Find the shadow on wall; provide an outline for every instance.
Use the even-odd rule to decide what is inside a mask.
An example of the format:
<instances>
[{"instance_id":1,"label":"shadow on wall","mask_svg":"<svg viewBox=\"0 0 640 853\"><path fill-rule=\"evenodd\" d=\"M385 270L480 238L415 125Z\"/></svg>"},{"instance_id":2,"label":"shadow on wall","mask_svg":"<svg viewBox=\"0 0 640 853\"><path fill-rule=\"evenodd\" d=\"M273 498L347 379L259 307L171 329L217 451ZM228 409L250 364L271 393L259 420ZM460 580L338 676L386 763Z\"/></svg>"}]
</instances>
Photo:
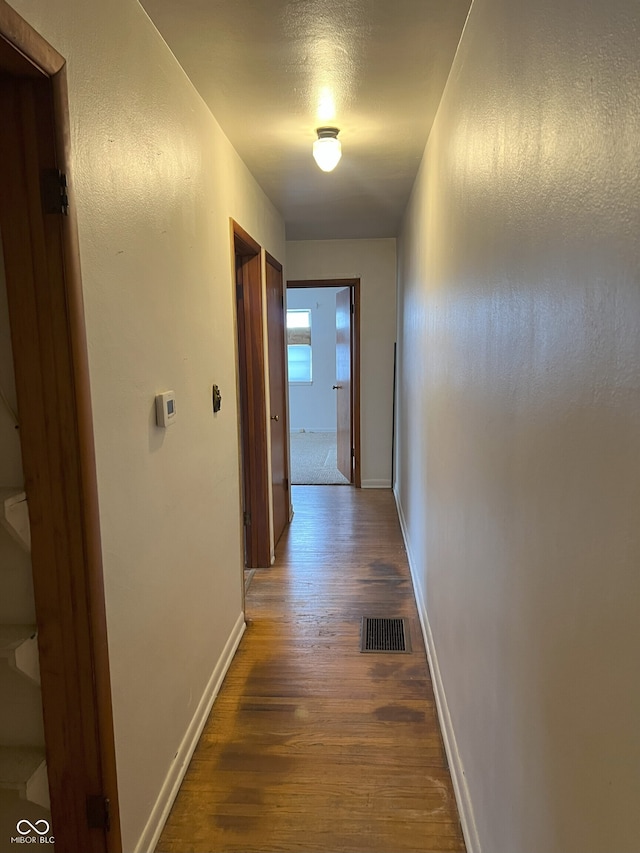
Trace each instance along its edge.
<instances>
[{"instance_id":1,"label":"shadow on wall","mask_svg":"<svg viewBox=\"0 0 640 853\"><path fill-rule=\"evenodd\" d=\"M520 506L520 517L534 521L535 527L547 532L534 562L530 562L525 541L521 540L520 553L513 554L512 565L523 564L523 576L529 579L522 601L522 613L537 671L532 662L533 698L538 706L541 750L540 781L548 792L548 808L553 815L555 849L572 853L587 851L637 851L640 843L637 832L631 831L630 816L638 814L640 742L637 734L640 706L638 606L640 602L640 574L635 556L640 552L640 527L635 516L639 503L639 484L629 467L629 460L637 456L637 426L616 409L578 408L562 413L550 424L538 424L526 458L516 469L516 476L525 482L533 476L542 484L537 502Z\"/></svg>"},{"instance_id":2,"label":"shadow on wall","mask_svg":"<svg viewBox=\"0 0 640 853\"><path fill-rule=\"evenodd\" d=\"M628 460L638 457L637 425L616 408L578 406L554 409L511 412L500 428L491 418L491 410L505 412L505 402L466 395L464 409L458 407L447 388L431 398L427 428L433 448L428 461L429 506L427 536L431 573L427 579L429 609L446 683L450 653L465 657L465 671L476 672L467 685L468 695L448 696L455 710L463 700L473 711L473 723L453 724L457 731L472 726L475 747L466 747L465 766L485 782L471 791L476 815L503 813L500 826L479 826L480 838L493 838L496 852L538 853L541 849L569 853L638 851L637 808L640 741L637 734L640 706L638 603L640 599L640 572L634 555L640 554L640 527L637 522L640 486ZM450 569L464 577L463 591L449 578ZM518 442L505 452L509 430L517 430ZM490 749L477 746L496 732L500 733ZM472 612L472 628L461 616ZM521 794L510 801L510 790ZM449 617L457 612L459 623Z\"/></svg>"}]
</instances>

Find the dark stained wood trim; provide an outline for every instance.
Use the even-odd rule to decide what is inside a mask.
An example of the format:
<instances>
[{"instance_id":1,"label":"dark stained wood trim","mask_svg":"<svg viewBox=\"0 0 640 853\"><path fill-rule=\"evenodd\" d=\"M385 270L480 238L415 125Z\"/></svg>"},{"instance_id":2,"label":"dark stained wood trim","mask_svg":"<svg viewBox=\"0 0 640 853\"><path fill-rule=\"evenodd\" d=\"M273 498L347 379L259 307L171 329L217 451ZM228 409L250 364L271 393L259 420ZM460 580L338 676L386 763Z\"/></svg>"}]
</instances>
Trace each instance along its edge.
<instances>
[{"instance_id":1,"label":"dark stained wood trim","mask_svg":"<svg viewBox=\"0 0 640 853\"><path fill-rule=\"evenodd\" d=\"M0 37L0 68L2 68L4 74L9 74L14 77L42 79L46 77L37 66L36 66L7 40L4 38Z\"/></svg>"},{"instance_id":2,"label":"dark stained wood trim","mask_svg":"<svg viewBox=\"0 0 640 853\"><path fill-rule=\"evenodd\" d=\"M352 300L354 308L353 336L351 357L352 361L353 392L352 399L353 445L355 452L355 462L353 472L353 485L357 488L361 488L361 413L360 398L361 378L360 371L361 359L360 354L361 320L361 284L359 278L340 279L287 280L286 285L287 289L335 287L350 287L352 291Z\"/></svg>"},{"instance_id":3,"label":"dark stained wood trim","mask_svg":"<svg viewBox=\"0 0 640 853\"><path fill-rule=\"evenodd\" d=\"M266 262L272 266L279 272L283 272L283 265L272 256L269 252L265 250L265 256Z\"/></svg>"},{"instance_id":4,"label":"dark stained wood trim","mask_svg":"<svg viewBox=\"0 0 640 853\"><path fill-rule=\"evenodd\" d=\"M68 318L74 382L76 390L76 410L85 549L87 564L87 598L92 626L91 637L94 659L94 677L97 705L100 757L102 773L102 790L110 801L111 829L107 836L107 853L121 853L121 835L109 657L108 652L106 612L93 422L78 234L73 181L66 65L52 78L56 144L59 167L67 175L70 206L68 215L61 220Z\"/></svg>"},{"instance_id":5,"label":"dark stained wood trim","mask_svg":"<svg viewBox=\"0 0 640 853\"><path fill-rule=\"evenodd\" d=\"M302 280L287 280L286 284L287 288L311 288L334 287L342 287L353 286L359 279L353 278L341 279L337 278L335 279L324 279Z\"/></svg>"},{"instance_id":6,"label":"dark stained wood trim","mask_svg":"<svg viewBox=\"0 0 640 853\"><path fill-rule=\"evenodd\" d=\"M261 246L236 222L232 219L232 228L235 242L236 254L243 256L251 257L255 255L260 255L261 251Z\"/></svg>"},{"instance_id":7,"label":"dark stained wood trim","mask_svg":"<svg viewBox=\"0 0 640 853\"><path fill-rule=\"evenodd\" d=\"M233 305L234 309L234 327L236 346L236 389L237 411L237 430L239 453L239 466L240 496L239 511L241 522L241 538L243 558L243 570L241 575L242 609L245 613L246 596L245 581L245 574L248 550L248 531L242 519L245 508L245 493L249 492L248 479L244 457L247 450L245 442L245 433L243 425L247 418L246 405L246 395L243 390L243 377L245 373L246 350L244 346L244 314L239 304L237 288L239 279L242 275L240 259L235 250L234 222L230 218L230 237L231 255L233 262L232 278L234 293Z\"/></svg>"},{"instance_id":8,"label":"dark stained wood trim","mask_svg":"<svg viewBox=\"0 0 640 853\"><path fill-rule=\"evenodd\" d=\"M249 513L250 523L245 526L245 559L247 568L269 567L271 562L270 507L269 497L265 352L263 318L264 310L262 280L261 247L232 219L233 247L236 275L236 309L238 336L238 352L242 459L245 511Z\"/></svg>"},{"instance_id":9,"label":"dark stained wood trim","mask_svg":"<svg viewBox=\"0 0 640 853\"><path fill-rule=\"evenodd\" d=\"M289 433L287 368L286 367L287 360L286 339L286 310L285 285L282 274L283 270L283 265L269 253L265 251L265 261L280 274L279 279L283 315L282 319L283 327L283 334L281 343L282 351L282 365L281 380L284 399L284 405L282 414L284 441L284 453L285 477L287 484L287 523L285 529L291 518L291 497ZM278 538L275 528L275 507L272 511L274 519L274 552L278 542Z\"/></svg>"},{"instance_id":10,"label":"dark stained wood trim","mask_svg":"<svg viewBox=\"0 0 640 853\"><path fill-rule=\"evenodd\" d=\"M45 76L51 76L62 70L66 60L30 25L4 0L0 0L0 37L15 47L32 67L39 69Z\"/></svg>"},{"instance_id":11,"label":"dark stained wood trim","mask_svg":"<svg viewBox=\"0 0 640 853\"><path fill-rule=\"evenodd\" d=\"M353 385L353 437L355 454L354 475L354 484L356 488L361 488L361 438L360 369L361 360L360 355L360 326L361 322L360 279L355 279L352 288L354 312L352 359L352 375L355 379Z\"/></svg>"},{"instance_id":12,"label":"dark stained wood trim","mask_svg":"<svg viewBox=\"0 0 640 853\"><path fill-rule=\"evenodd\" d=\"M32 532L32 565L38 625L43 708L53 827L58 853L120 853L121 847L94 447L84 317L69 142L70 135L64 59L4 2L0 0L0 69L4 74L3 97L11 112L4 110L3 161L12 163L12 176L5 181L0 201L11 325L25 477ZM44 169L59 169L68 174L70 217L43 214L39 179ZM89 829L85 801L91 794L110 798L111 830Z\"/></svg>"}]
</instances>

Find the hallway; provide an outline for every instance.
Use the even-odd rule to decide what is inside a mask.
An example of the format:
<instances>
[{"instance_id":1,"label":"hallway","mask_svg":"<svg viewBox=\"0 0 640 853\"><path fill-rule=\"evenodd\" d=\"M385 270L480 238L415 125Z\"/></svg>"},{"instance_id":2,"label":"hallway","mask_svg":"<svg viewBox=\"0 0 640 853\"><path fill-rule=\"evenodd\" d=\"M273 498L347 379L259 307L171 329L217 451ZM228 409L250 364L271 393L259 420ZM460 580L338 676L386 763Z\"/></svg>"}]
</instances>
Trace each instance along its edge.
<instances>
[{"instance_id":1,"label":"hallway","mask_svg":"<svg viewBox=\"0 0 640 853\"><path fill-rule=\"evenodd\" d=\"M247 630L216 701L158 845L159 853L199 853L219 851L367 851L464 851L464 845L436 714L435 704L407 562L391 490L359 490L337 486L293 487L295 518L280 543L274 568L255 572L246 600ZM363 615L408 618L413 652L407 655L360 654L360 620Z\"/></svg>"}]
</instances>

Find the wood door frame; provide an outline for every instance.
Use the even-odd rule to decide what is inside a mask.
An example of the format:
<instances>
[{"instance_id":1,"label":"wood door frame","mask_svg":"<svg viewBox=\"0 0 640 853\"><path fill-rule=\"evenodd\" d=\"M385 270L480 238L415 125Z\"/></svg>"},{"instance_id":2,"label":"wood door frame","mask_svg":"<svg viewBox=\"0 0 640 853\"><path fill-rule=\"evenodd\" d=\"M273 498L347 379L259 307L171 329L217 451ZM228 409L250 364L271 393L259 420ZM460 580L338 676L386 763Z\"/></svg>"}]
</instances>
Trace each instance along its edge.
<instances>
[{"instance_id":1,"label":"wood door frame","mask_svg":"<svg viewBox=\"0 0 640 853\"><path fill-rule=\"evenodd\" d=\"M31 165L8 184L6 207L17 204L29 229L17 232L6 209L1 218L11 238L5 246L5 267L21 432L23 465L31 526L32 549L31 556L38 630L46 756L51 800L52 825L57 853L121 853L121 843L94 443L85 324L72 174L65 60L4 1L0 0L0 70L15 92L15 129L7 134L7 156L19 151L19 162ZM44 214L39 182L46 169L65 172L68 182L69 215ZM96 820L107 798L110 806L110 830Z\"/></svg>"},{"instance_id":2,"label":"wood door frame","mask_svg":"<svg viewBox=\"0 0 640 853\"><path fill-rule=\"evenodd\" d=\"M285 332L282 339L282 381L285 403L282 416L283 420L285 477L287 484L287 521L284 527L291 522L291 494L290 471L290 455L288 421L288 391L286 333L286 297L285 293L286 285L283 278L283 265L269 253L265 249L265 262L273 267L281 274L283 317L283 328ZM274 526L274 551L280 539L276 540L275 527L275 508L273 508Z\"/></svg>"},{"instance_id":3,"label":"wood door frame","mask_svg":"<svg viewBox=\"0 0 640 853\"><path fill-rule=\"evenodd\" d=\"M353 484L356 488L361 488L361 447L360 380L360 311L361 307L360 278L355 278L337 279L287 280L286 289L321 288L350 288L352 295L352 303L354 307L351 355L352 389L352 439L354 451Z\"/></svg>"},{"instance_id":4,"label":"wood door frame","mask_svg":"<svg viewBox=\"0 0 640 853\"><path fill-rule=\"evenodd\" d=\"M231 221L236 314L239 415L241 452L241 474L244 500L245 554L246 568L264 568L271 565L270 507L269 490L264 329L264 310L261 251L260 245L232 219Z\"/></svg>"}]
</instances>

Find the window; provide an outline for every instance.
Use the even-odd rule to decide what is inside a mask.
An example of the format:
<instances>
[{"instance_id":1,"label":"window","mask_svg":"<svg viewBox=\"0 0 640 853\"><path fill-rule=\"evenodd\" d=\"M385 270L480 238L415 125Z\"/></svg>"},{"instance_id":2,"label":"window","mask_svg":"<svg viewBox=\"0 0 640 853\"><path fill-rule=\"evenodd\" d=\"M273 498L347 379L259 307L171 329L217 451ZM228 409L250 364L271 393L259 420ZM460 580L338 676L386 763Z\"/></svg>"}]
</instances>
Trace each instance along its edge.
<instances>
[{"instance_id":1,"label":"window","mask_svg":"<svg viewBox=\"0 0 640 853\"><path fill-rule=\"evenodd\" d=\"M311 317L311 312L308 308L287 310L287 346L289 383L311 383L312 379Z\"/></svg>"}]
</instances>

